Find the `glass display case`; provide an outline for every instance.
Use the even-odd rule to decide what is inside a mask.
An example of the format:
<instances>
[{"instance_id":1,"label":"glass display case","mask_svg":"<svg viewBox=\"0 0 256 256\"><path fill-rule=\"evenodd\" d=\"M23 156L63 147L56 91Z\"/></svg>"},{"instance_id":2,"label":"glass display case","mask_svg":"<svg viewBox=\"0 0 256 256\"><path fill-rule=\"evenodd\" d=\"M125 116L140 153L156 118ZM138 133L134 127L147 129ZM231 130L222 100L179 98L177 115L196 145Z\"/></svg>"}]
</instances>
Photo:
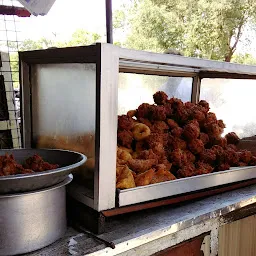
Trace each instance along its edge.
<instances>
[{"instance_id":1,"label":"glass display case","mask_svg":"<svg viewBox=\"0 0 256 256\"><path fill-rule=\"evenodd\" d=\"M129 110L137 108L141 103L153 103L152 95L159 90L163 91L170 97L176 97L186 101L198 102L201 98L207 100L215 113L227 123L226 132L235 131L242 137L254 134L254 115L251 110L254 104L253 100L256 75L256 67L186 57L167 54L161 54L125 49L109 44L98 44L90 46L50 49L19 53L20 61L20 70L22 103L23 131L23 147L34 147L59 148L77 151L85 154L89 158L85 165L74 173L74 180L69 188L69 194L78 201L99 212L110 209L158 199L249 179L256 178L256 167L245 167L238 170L230 170L219 173L208 174L129 189L116 190L117 115L125 114Z\"/></svg>"}]
</instances>

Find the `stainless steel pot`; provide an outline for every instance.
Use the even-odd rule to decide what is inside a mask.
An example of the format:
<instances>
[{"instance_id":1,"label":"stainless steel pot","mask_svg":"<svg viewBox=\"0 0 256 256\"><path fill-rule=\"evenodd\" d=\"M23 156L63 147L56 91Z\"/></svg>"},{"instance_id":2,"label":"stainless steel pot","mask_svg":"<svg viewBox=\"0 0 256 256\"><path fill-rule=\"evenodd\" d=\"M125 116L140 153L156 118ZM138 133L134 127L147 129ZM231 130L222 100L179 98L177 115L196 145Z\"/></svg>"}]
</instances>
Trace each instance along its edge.
<instances>
[{"instance_id":1,"label":"stainless steel pot","mask_svg":"<svg viewBox=\"0 0 256 256\"><path fill-rule=\"evenodd\" d=\"M2 195L0 197L0 255L3 256L20 254L30 252L44 247L52 243L62 237L66 230L66 190L65 186L72 181L72 175L69 175L64 181L52 187L36 191L16 194Z\"/></svg>"}]
</instances>

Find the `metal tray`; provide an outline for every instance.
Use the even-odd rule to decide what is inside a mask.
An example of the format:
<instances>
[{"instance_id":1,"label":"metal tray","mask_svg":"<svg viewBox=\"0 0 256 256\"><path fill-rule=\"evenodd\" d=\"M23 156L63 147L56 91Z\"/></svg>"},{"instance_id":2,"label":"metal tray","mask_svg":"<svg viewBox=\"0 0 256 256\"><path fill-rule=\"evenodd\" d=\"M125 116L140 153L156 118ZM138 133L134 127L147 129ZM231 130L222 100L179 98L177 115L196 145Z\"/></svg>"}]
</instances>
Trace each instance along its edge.
<instances>
[{"instance_id":1,"label":"metal tray","mask_svg":"<svg viewBox=\"0 0 256 256\"><path fill-rule=\"evenodd\" d=\"M25 159L36 154L40 155L44 160L50 163L57 164L61 167L54 170L51 170L38 173L26 174L3 176L0 177L0 194L24 192L46 188L52 186L61 182L73 171L78 167L85 163L87 157L80 153L65 150L45 149L15 149L11 150L0 150L0 155L4 155L6 153L13 154L16 161L21 164L24 163Z\"/></svg>"},{"instance_id":2,"label":"metal tray","mask_svg":"<svg viewBox=\"0 0 256 256\"><path fill-rule=\"evenodd\" d=\"M256 166L247 167L235 168L231 170L208 174L185 178L144 186L133 188L131 189L117 190L118 202L118 206L124 206L153 200L167 197L196 191L203 189L210 188L232 183L251 179L256 178Z\"/></svg>"}]
</instances>

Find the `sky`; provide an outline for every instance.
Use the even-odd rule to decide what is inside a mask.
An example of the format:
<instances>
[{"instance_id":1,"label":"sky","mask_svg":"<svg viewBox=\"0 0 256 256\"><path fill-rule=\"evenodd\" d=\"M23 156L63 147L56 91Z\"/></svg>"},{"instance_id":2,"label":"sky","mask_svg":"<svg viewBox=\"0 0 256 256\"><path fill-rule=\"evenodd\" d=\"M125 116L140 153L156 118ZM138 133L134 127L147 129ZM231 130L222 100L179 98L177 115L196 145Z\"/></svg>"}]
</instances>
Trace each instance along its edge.
<instances>
[{"instance_id":1,"label":"sky","mask_svg":"<svg viewBox=\"0 0 256 256\"><path fill-rule=\"evenodd\" d=\"M60 41L64 40L69 39L72 33L77 29L85 29L86 31L98 33L104 37L106 29L105 26L105 0L95 0L91 1L81 0L56 0L56 1L49 12L46 16L32 16L28 18L23 18L19 19L18 26L22 32L20 35L20 39L23 40L27 38L32 39L38 39L44 37L54 39L54 38ZM119 8L120 6L125 0L113 0L113 11Z\"/></svg>"}]
</instances>

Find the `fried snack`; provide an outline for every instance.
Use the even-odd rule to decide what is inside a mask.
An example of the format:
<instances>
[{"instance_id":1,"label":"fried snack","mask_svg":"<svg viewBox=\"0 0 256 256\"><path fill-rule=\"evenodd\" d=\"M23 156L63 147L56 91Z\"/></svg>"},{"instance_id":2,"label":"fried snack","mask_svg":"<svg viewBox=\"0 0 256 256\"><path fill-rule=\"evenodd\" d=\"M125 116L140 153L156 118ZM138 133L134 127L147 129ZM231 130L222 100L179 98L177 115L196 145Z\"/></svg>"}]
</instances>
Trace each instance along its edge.
<instances>
[{"instance_id":1,"label":"fried snack","mask_svg":"<svg viewBox=\"0 0 256 256\"><path fill-rule=\"evenodd\" d=\"M167 119L167 123L171 130L172 129L179 128L179 124L178 126L177 122L175 122L175 121L171 119Z\"/></svg>"},{"instance_id":2,"label":"fried snack","mask_svg":"<svg viewBox=\"0 0 256 256\"><path fill-rule=\"evenodd\" d=\"M41 172L43 171L56 169L60 166L57 164L51 164L47 162L44 161L40 156L36 154L36 155L33 156L26 159L25 164L23 165L25 169L30 169L34 171L35 172Z\"/></svg>"},{"instance_id":3,"label":"fried snack","mask_svg":"<svg viewBox=\"0 0 256 256\"><path fill-rule=\"evenodd\" d=\"M214 169L210 164L199 161L199 162L196 163L195 175L199 175L211 173L213 170Z\"/></svg>"},{"instance_id":4,"label":"fried snack","mask_svg":"<svg viewBox=\"0 0 256 256\"><path fill-rule=\"evenodd\" d=\"M130 153L128 151L121 148L117 148L117 158L121 160L123 160L127 162L128 160L132 159L132 157Z\"/></svg>"},{"instance_id":5,"label":"fried snack","mask_svg":"<svg viewBox=\"0 0 256 256\"><path fill-rule=\"evenodd\" d=\"M158 105L165 105L168 99L168 95L165 95L167 94L161 91L157 92L153 95L154 102Z\"/></svg>"},{"instance_id":6,"label":"fried snack","mask_svg":"<svg viewBox=\"0 0 256 256\"><path fill-rule=\"evenodd\" d=\"M216 155L214 151L215 150L210 149L206 149L200 153L199 156L200 161L206 163L210 164L214 164L214 162L216 159Z\"/></svg>"},{"instance_id":7,"label":"fried snack","mask_svg":"<svg viewBox=\"0 0 256 256\"><path fill-rule=\"evenodd\" d=\"M155 121L151 127L151 131L154 133L164 133L168 131L169 127L164 121Z\"/></svg>"},{"instance_id":8,"label":"fried snack","mask_svg":"<svg viewBox=\"0 0 256 256\"><path fill-rule=\"evenodd\" d=\"M205 133L200 133L199 137L200 141L201 139L204 145L208 144L210 140L208 135Z\"/></svg>"},{"instance_id":9,"label":"fried snack","mask_svg":"<svg viewBox=\"0 0 256 256\"><path fill-rule=\"evenodd\" d=\"M151 105L147 103L142 103L144 104L141 104L138 108L136 112L136 115L137 119L140 118L148 118L150 117L152 112L151 107Z\"/></svg>"},{"instance_id":10,"label":"fried snack","mask_svg":"<svg viewBox=\"0 0 256 256\"><path fill-rule=\"evenodd\" d=\"M118 116L118 126L120 130L131 130L134 125L134 120L130 117L126 115L120 115L122 116Z\"/></svg>"},{"instance_id":11,"label":"fried snack","mask_svg":"<svg viewBox=\"0 0 256 256\"><path fill-rule=\"evenodd\" d=\"M188 150L184 150L185 155L186 153L187 162L193 163L193 161L194 163L196 159L195 155L194 155Z\"/></svg>"},{"instance_id":12,"label":"fried snack","mask_svg":"<svg viewBox=\"0 0 256 256\"><path fill-rule=\"evenodd\" d=\"M159 162L155 159L132 159L128 161L128 164L129 168L137 173L140 173L145 171L151 168L152 168L152 166L157 164Z\"/></svg>"},{"instance_id":13,"label":"fried snack","mask_svg":"<svg viewBox=\"0 0 256 256\"><path fill-rule=\"evenodd\" d=\"M183 129L180 127L176 127L178 128L175 128L171 130L171 134L175 137L181 137L181 136L183 133Z\"/></svg>"},{"instance_id":14,"label":"fried snack","mask_svg":"<svg viewBox=\"0 0 256 256\"><path fill-rule=\"evenodd\" d=\"M235 132L231 132L225 135L226 140L227 138L227 142L228 144L232 144L237 145L238 144L240 140L236 133Z\"/></svg>"},{"instance_id":15,"label":"fried snack","mask_svg":"<svg viewBox=\"0 0 256 256\"><path fill-rule=\"evenodd\" d=\"M138 121L143 124L144 124L150 128L151 130L152 124L149 119L145 118L138 118Z\"/></svg>"},{"instance_id":16,"label":"fried snack","mask_svg":"<svg viewBox=\"0 0 256 256\"><path fill-rule=\"evenodd\" d=\"M239 161L242 162L246 163L247 165L251 160L252 156L253 156L251 152L247 150L243 150L239 152L238 153Z\"/></svg>"},{"instance_id":17,"label":"fried snack","mask_svg":"<svg viewBox=\"0 0 256 256\"><path fill-rule=\"evenodd\" d=\"M136 114L137 110L131 110L127 112L127 116L131 118L136 116Z\"/></svg>"},{"instance_id":18,"label":"fried snack","mask_svg":"<svg viewBox=\"0 0 256 256\"><path fill-rule=\"evenodd\" d=\"M125 130L121 130L120 132L120 129L117 133L117 138L118 144L122 146L127 148L131 148L132 147L133 137L133 133L130 131Z\"/></svg>"},{"instance_id":19,"label":"fried snack","mask_svg":"<svg viewBox=\"0 0 256 256\"><path fill-rule=\"evenodd\" d=\"M154 169L150 169L136 176L135 181L136 186L142 186L149 185L151 182L154 176L155 172L155 170Z\"/></svg>"},{"instance_id":20,"label":"fried snack","mask_svg":"<svg viewBox=\"0 0 256 256\"><path fill-rule=\"evenodd\" d=\"M148 150L141 151L138 155L138 158L141 159L147 160L148 159L155 159L157 162L159 158L157 154L154 153L152 149L150 149Z\"/></svg>"},{"instance_id":21,"label":"fried snack","mask_svg":"<svg viewBox=\"0 0 256 256\"><path fill-rule=\"evenodd\" d=\"M183 150L179 149L176 149L172 151L169 155L170 162L174 165L178 167L183 167L181 166L186 165L187 161L187 156L185 152Z\"/></svg>"},{"instance_id":22,"label":"fried snack","mask_svg":"<svg viewBox=\"0 0 256 256\"><path fill-rule=\"evenodd\" d=\"M230 169L230 165L227 163L223 163L221 164L217 166L216 166L215 170L216 172L228 170Z\"/></svg>"},{"instance_id":23,"label":"fried snack","mask_svg":"<svg viewBox=\"0 0 256 256\"><path fill-rule=\"evenodd\" d=\"M188 143L188 147L193 154L197 154L201 153L204 149L204 145L202 141L198 139L195 139L193 140Z\"/></svg>"},{"instance_id":24,"label":"fried snack","mask_svg":"<svg viewBox=\"0 0 256 256\"><path fill-rule=\"evenodd\" d=\"M184 166L177 171L177 177L180 178L190 177L195 175L195 167L193 163L188 163L188 164Z\"/></svg>"},{"instance_id":25,"label":"fried snack","mask_svg":"<svg viewBox=\"0 0 256 256\"><path fill-rule=\"evenodd\" d=\"M155 173L150 183L151 184L152 184L168 181L173 180L177 179L176 178L173 174L166 170L165 169L162 165L160 167L159 165L155 167L158 169Z\"/></svg>"},{"instance_id":26,"label":"fried snack","mask_svg":"<svg viewBox=\"0 0 256 256\"><path fill-rule=\"evenodd\" d=\"M140 141L145 139L149 136L151 132L149 128L149 127L144 124L136 124L132 129L132 133L135 140Z\"/></svg>"},{"instance_id":27,"label":"fried snack","mask_svg":"<svg viewBox=\"0 0 256 256\"><path fill-rule=\"evenodd\" d=\"M172 135L168 137L168 145L171 150L180 149L184 150L185 148L186 150L187 145L185 141L179 138L173 137Z\"/></svg>"},{"instance_id":28,"label":"fried snack","mask_svg":"<svg viewBox=\"0 0 256 256\"><path fill-rule=\"evenodd\" d=\"M118 189L125 189L132 188L136 186L135 184L134 177L131 170L126 166L124 168L120 170L121 172L118 177L116 187Z\"/></svg>"},{"instance_id":29,"label":"fried snack","mask_svg":"<svg viewBox=\"0 0 256 256\"><path fill-rule=\"evenodd\" d=\"M188 177L210 173L213 171L221 171L226 170L233 166L256 165L256 158L248 151L238 151L235 145L240 141L235 133L229 133L225 137L221 136L225 128L224 120L218 120L215 114L209 111L209 104L202 99L198 104L190 102L183 103L180 99L174 98L170 98L163 92L158 92L153 95L155 104L142 103L136 110L127 111L127 115L118 116L118 134L117 138L118 142L117 161L117 180L126 163L136 181L135 182L136 186L151 184L168 180L175 178L169 171L179 178Z\"/></svg>"},{"instance_id":30,"label":"fried snack","mask_svg":"<svg viewBox=\"0 0 256 256\"><path fill-rule=\"evenodd\" d=\"M199 137L200 133L199 123L195 120L192 120L194 121L190 121L187 125L184 126L183 136L189 141L196 139Z\"/></svg>"},{"instance_id":31,"label":"fried snack","mask_svg":"<svg viewBox=\"0 0 256 256\"><path fill-rule=\"evenodd\" d=\"M209 108L209 103L204 100L202 100L198 103L198 105L202 106L202 110L203 110L205 114L209 111L210 107Z\"/></svg>"},{"instance_id":32,"label":"fried snack","mask_svg":"<svg viewBox=\"0 0 256 256\"><path fill-rule=\"evenodd\" d=\"M151 120L160 121L164 121L166 118L166 114L165 107L163 106L158 106L152 105L151 108L151 114L149 119Z\"/></svg>"}]
</instances>

